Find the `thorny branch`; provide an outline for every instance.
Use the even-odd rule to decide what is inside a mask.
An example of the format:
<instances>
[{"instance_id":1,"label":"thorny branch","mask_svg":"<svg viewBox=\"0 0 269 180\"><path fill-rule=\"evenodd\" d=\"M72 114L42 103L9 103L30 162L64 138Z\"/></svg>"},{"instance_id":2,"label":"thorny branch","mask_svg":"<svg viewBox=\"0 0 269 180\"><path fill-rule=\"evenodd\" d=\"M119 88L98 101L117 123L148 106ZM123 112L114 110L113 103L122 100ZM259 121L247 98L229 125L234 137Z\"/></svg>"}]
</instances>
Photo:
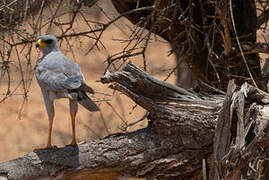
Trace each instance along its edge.
<instances>
[{"instance_id":1,"label":"thorny branch","mask_svg":"<svg viewBox=\"0 0 269 180\"><path fill-rule=\"evenodd\" d=\"M72 53L73 52L72 47L69 41L70 38L79 38L84 37L94 39L94 43L88 50L86 54L88 54L94 47L98 48L98 44L100 44L104 47L103 43L101 42L101 38L106 29L125 15L147 10L152 10L154 6L148 7L144 7L129 11L116 17L105 23L98 22L92 23L92 21L87 19L87 15L81 10L83 1L81 1L77 4L75 4L75 10L71 10L74 8L73 4L69 4L64 1L59 1L56 8L50 7L51 12L52 16L46 17L46 13L44 11L44 1L42 1L42 5L39 12L37 17L33 16L30 18L37 20L31 24L30 23L31 29L35 34L31 34L28 30L17 26L10 30L11 32L7 34L3 33L1 38L2 42L3 48L1 52L2 57L1 76L0 82L2 80L7 81L7 88L6 93L1 98L0 102L4 101L10 96L16 92L11 90L10 81L10 71L7 65L10 64L10 60L9 60L14 53L18 56L17 57L21 79L21 83L19 85L23 84L24 93L24 97L27 97L28 91L25 84L27 80L24 78L27 77L33 78L33 72L31 67L33 67L32 62L28 60L27 69L26 73L22 67L23 61L19 55L18 48L22 46L29 48L29 53L26 57L26 59L31 59L32 53L32 45L35 41L35 39L41 32L41 28L47 28L47 33L49 33L52 27L60 29L61 34L56 37L61 40L65 39ZM89 30L85 31L75 31L69 32L73 27L74 23L79 20L80 17L82 17ZM135 56L145 53L143 52L137 52L133 53L131 52L137 48L134 47L132 48L126 48L127 54L123 52L121 56L114 59L110 62L133 56ZM62 23L60 19L70 14L70 10L72 15L68 22ZM57 13L64 10L61 9L64 3L68 5L70 9L66 12ZM3 4L2 8L9 8L10 4L4 6ZM24 51L24 48L23 48L20 53ZM97 26L94 29L93 26ZM27 87L31 87L28 84ZM89 35L93 34L93 36Z\"/></svg>"}]
</instances>

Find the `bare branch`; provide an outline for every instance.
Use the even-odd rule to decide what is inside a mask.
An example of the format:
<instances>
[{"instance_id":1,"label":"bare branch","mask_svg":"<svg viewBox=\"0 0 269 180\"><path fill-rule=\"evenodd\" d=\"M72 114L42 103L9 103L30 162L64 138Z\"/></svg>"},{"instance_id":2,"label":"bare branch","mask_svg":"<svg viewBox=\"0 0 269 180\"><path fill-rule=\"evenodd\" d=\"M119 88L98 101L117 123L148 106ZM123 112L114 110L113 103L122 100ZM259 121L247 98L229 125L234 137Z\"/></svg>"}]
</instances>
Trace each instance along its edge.
<instances>
[{"instance_id":1,"label":"bare branch","mask_svg":"<svg viewBox=\"0 0 269 180\"><path fill-rule=\"evenodd\" d=\"M259 29L262 25L268 21L269 17L269 9L267 9L263 11L257 18L257 24L256 29Z\"/></svg>"}]
</instances>

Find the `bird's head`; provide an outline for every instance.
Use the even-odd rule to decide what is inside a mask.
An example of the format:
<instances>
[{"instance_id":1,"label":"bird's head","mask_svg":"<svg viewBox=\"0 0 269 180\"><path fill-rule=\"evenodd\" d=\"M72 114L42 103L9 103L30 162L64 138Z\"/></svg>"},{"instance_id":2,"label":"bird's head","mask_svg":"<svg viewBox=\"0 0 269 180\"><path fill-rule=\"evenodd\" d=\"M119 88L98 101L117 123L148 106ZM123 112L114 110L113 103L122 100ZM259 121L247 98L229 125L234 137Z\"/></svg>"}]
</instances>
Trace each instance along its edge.
<instances>
[{"instance_id":1,"label":"bird's head","mask_svg":"<svg viewBox=\"0 0 269 180\"><path fill-rule=\"evenodd\" d=\"M36 47L40 49L43 53L43 54L47 54L51 52L52 51L57 51L59 50L59 46L58 41L56 37L52 35L42 35L44 36L40 36L37 38Z\"/></svg>"}]
</instances>

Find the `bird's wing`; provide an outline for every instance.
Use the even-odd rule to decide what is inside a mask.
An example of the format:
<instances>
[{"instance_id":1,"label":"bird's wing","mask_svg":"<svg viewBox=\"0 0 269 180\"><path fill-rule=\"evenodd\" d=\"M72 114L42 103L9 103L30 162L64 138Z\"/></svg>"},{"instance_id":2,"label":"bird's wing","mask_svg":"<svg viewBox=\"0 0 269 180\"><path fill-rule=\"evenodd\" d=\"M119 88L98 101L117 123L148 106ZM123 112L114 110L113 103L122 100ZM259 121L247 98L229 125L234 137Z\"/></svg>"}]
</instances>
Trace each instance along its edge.
<instances>
[{"instance_id":1,"label":"bird's wing","mask_svg":"<svg viewBox=\"0 0 269 180\"><path fill-rule=\"evenodd\" d=\"M66 57L60 52L51 52L51 53L47 55L43 58L39 64L36 69L36 77L39 83L41 88L44 89L54 91L60 91L68 89L75 89L80 87L82 83L85 83L85 79L77 63L74 62L70 60Z\"/></svg>"}]
</instances>

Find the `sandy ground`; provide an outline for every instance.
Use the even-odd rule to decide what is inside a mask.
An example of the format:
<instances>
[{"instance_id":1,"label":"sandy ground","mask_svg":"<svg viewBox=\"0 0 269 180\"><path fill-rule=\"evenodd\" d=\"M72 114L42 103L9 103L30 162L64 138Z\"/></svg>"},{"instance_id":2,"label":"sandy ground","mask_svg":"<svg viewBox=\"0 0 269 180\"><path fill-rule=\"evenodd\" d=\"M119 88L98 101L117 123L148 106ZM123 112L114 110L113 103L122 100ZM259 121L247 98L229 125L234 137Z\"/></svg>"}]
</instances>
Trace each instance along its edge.
<instances>
[{"instance_id":1,"label":"sandy ground","mask_svg":"<svg viewBox=\"0 0 269 180\"><path fill-rule=\"evenodd\" d=\"M107 29L103 35L101 40L106 48L95 49L86 55L87 49L94 41L90 41L82 38L80 42L71 39L73 55L65 42L62 45L62 49L69 58L74 59L80 65L88 83L96 92L97 100L106 99L108 101L96 102L102 111L94 113L89 112L80 105L77 117L77 141L86 141L101 138L109 134L120 132L123 125L122 119L130 123L142 117L146 111L139 107L133 108L136 104L118 92L113 96L105 96L99 93L104 93L112 95L113 91L107 88L108 85L104 85L95 81L99 79L103 74L106 66L104 62L108 56L121 51L125 44L114 39L127 39L130 34L126 25L131 25L124 19L118 22ZM0 162L9 160L30 152L34 149L44 147L47 141L48 127L48 123L47 116L41 93L35 78L34 78L30 86L28 97L24 104L23 95L15 95L9 98L3 103L0 104ZM149 73L159 78L164 79L170 71L166 69L174 67L174 58L172 55L168 57L168 53L170 49L168 44L162 41L154 40L154 37L146 51L147 66ZM64 146L71 142L71 122L69 114L69 106L67 100L62 99L56 101L55 106L56 110L56 114L53 127L52 143L60 147ZM97 7L86 15L94 21L108 21L104 16L95 14L98 9ZM20 80L20 74L14 67L11 72L12 78L11 86L15 87ZM80 32L84 30L88 27L77 22L73 28ZM0 94L5 93L7 79L3 78L0 87ZM131 128L130 131L145 127L148 123L145 121ZM130 59L138 65L142 67L142 56ZM35 64L36 59L40 58L37 51L32 57L31 63ZM117 15L114 10L109 9L108 14L112 18ZM175 81L174 74L167 80L173 84ZM21 108L23 108L21 118L19 118L19 113ZM51 30L50 33L57 34L57 30ZM104 11L108 10L109 6L103 6ZM14 61L16 65L16 57L14 54ZM18 94L22 91L19 87ZM29 77L33 75L32 71Z\"/></svg>"}]
</instances>

